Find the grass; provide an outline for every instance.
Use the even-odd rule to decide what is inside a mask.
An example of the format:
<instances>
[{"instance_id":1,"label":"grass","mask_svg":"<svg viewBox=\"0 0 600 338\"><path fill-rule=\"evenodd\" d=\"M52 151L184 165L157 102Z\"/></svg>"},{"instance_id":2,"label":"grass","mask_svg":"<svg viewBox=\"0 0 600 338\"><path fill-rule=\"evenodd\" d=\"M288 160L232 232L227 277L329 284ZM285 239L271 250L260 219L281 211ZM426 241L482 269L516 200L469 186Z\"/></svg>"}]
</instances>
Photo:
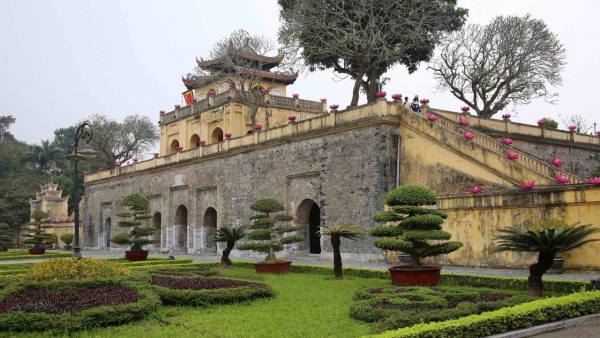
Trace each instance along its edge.
<instances>
[{"instance_id":1,"label":"grass","mask_svg":"<svg viewBox=\"0 0 600 338\"><path fill-rule=\"evenodd\" d=\"M62 252L54 250L47 250L45 254L39 255L33 255L29 254L28 250L16 249L12 249L4 252L0 252L0 261L16 260L29 259L43 259L59 257L68 257L72 256L72 252Z\"/></svg>"}]
</instances>

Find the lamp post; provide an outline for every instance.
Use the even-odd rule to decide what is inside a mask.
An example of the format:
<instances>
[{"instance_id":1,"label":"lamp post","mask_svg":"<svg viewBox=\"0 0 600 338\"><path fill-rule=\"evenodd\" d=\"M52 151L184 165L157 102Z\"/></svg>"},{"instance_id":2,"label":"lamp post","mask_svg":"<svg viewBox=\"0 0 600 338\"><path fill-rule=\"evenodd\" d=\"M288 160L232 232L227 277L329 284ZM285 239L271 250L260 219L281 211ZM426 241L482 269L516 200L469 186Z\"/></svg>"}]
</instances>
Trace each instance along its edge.
<instances>
[{"instance_id":1,"label":"lamp post","mask_svg":"<svg viewBox=\"0 0 600 338\"><path fill-rule=\"evenodd\" d=\"M74 164L74 172L73 176L74 184L74 189L72 199L72 205L74 213L75 222L74 237L74 257L81 259L80 245L79 240L79 209L78 186L78 162L87 160L98 153L89 146L89 142L92 138L93 132L91 125L84 121L78 128L75 135L74 146L74 150L72 154L65 156L65 158ZM82 139L87 142L82 149L78 151L78 142Z\"/></svg>"}]
</instances>

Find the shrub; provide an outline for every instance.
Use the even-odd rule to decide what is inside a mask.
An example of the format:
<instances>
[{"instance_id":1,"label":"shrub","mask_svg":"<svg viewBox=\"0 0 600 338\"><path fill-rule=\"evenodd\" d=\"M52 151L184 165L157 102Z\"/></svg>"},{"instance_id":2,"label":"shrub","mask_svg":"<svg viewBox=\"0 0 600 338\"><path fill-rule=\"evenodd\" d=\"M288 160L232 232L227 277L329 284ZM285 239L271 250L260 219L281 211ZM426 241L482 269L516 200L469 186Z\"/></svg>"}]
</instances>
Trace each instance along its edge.
<instances>
[{"instance_id":1,"label":"shrub","mask_svg":"<svg viewBox=\"0 0 600 338\"><path fill-rule=\"evenodd\" d=\"M149 244L157 243L159 241L148 238L151 236L157 231L154 227L146 226L142 226L142 222L152 217L149 214L149 202L142 196L135 193L124 198L121 204L122 207L126 207L130 210L116 214L123 219L118 222L118 227L129 228L131 230L127 233L122 233L115 236L110 241L119 245L131 245L131 251L143 251L143 246Z\"/></svg>"},{"instance_id":2,"label":"shrub","mask_svg":"<svg viewBox=\"0 0 600 338\"><path fill-rule=\"evenodd\" d=\"M110 278L129 275L131 271L126 267L118 263L100 259L90 258L84 258L79 260L75 257L70 259L55 259L37 263L23 275L18 279L26 281L72 280L76 280L92 278Z\"/></svg>"},{"instance_id":3,"label":"shrub","mask_svg":"<svg viewBox=\"0 0 600 338\"><path fill-rule=\"evenodd\" d=\"M33 312L13 309L0 313L0 331L34 331L57 330L61 332L124 324L148 316L160 303L158 297L151 291L150 287L142 284L122 281L96 279L92 280L71 281L29 282L10 285L0 292L0 304L6 306L14 303L15 296L23 301L37 301L35 306L27 305ZM132 302L115 305L108 305L107 299L118 300L115 296L126 297ZM81 311L75 311L71 313L64 313L59 308L68 308L73 305L79 307ZM46 313L36 310L37 305L47 309L56 309L60 313ZM119 292L119 295L111 295L105 291ZM66 298L70 300L69 306L64 305ZM93 301L81 296L94 297ZM91 302L83 307L81 302Z\"/></svg>"},{"instance_id":4,"label":"shrub","mask_svg":"<svg viewBox=\"0 0 600 338\"><path fill-rule=\"evenodd\" d=\"M6 251L10 248L14 247L14 245L12 242L11 238L13 233L9 225L5 223L0 223L0 251Z\"/></svg>"},{"instance_id":5,"label":"shrub","mask_svg":"<svg viewBox=\"0 0 600 338\"><path fill-rule=\"evenodd\" d=\"M60 236L60 239L65 245L70 246L72 243L74 238L74 234L72 233L65 233Z\"/></svg>"},{"instance_id":6,"label":"shrub","mask_svg":"<svg viewBox=\"0 0 600 338\"><path fill-rule=\"evenodd\" d=\"M39 210L35 210L30 217L36 221L28 224L36 226L32 229L26 229L27 234L22 235L22 237L28 238L22 242L31 245L35 248L42 248L45 242L49 241L51 239L51 235L45 232L45 229L51 228L53 226L43 224L47 223L48 214Z\"/></svg>"}]
</instances>

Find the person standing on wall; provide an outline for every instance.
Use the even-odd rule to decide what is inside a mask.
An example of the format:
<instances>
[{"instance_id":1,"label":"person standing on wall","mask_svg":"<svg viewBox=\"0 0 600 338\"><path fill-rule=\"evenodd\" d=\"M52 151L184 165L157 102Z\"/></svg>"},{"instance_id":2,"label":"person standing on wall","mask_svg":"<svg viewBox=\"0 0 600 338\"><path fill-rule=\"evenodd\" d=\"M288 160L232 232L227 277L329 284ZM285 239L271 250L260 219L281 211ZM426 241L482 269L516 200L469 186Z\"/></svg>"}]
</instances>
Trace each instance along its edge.
<instances>
[{"instance_id":1,"label":"person standing on wall","mask_svg":"<svg viewBox=\"0 0 600 338\"><path fill-rule=\"evenodd\" d=\"M411 106L412 111L420 115L421 115L421 111L419 101L418 95L417 94L414 98L412 103Z\"/></svg>"}]
</instances>

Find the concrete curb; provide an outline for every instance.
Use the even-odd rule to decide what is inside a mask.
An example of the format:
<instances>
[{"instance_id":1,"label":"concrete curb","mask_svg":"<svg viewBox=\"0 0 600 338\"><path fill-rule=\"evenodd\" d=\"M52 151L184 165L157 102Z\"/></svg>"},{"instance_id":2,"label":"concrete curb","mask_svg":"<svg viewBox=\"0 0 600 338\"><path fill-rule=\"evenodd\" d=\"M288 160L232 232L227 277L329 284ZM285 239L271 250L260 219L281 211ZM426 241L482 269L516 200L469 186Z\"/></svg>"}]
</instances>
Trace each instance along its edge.
<instances>
[{"instance_id":1,"label":"concrete curb","mask_svg":"<svg viewBox=\"0 0 600 338\"><path fill-rule=\"evenodd\" d=\"M525 329L517 330L489 336L486 338L514 338L527 337L539 334L563 329L588 322L597 320L600 321L600 314L593 314L585 316L578 317L562 321L553 322L531 327Z\"/></svg>"}]
</instances>

